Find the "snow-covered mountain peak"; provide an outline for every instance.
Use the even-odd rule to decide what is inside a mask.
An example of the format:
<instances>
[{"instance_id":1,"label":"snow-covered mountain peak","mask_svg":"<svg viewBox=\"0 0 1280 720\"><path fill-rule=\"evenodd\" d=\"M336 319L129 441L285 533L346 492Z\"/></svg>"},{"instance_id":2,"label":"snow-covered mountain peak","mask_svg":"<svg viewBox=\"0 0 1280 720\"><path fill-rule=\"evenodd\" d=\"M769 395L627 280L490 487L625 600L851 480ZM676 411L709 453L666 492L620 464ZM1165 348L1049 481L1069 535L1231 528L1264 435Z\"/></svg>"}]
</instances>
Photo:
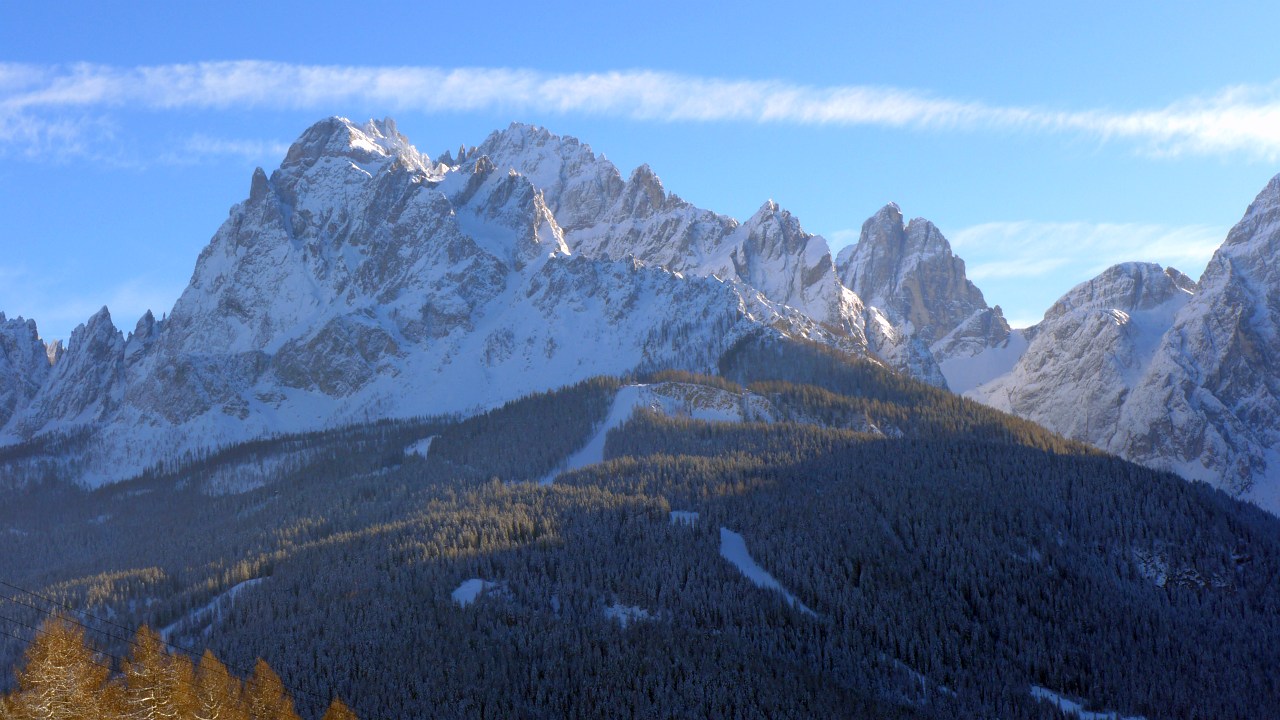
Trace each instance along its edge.
<instances>
[{"instance_id":1,"label":"snow-covered mountain peak","mask_svg":"<svg viewBox=\"0 0 1280 720\"><path fill-rule=\"evenodd\" d=\"M513 121L505 129L492 131L480 147L482 152L490 152L503 147L522 149L531 147L558 146L562 145L580 147L587 152L591 152L590 147L571 136L560 136L550 132L547 128L533 124Z\"/></svg>"},{"instance_id":2,"label":"snow-covered mountain peak","mask_svg":"<svg viewBox=\"0 0 1280 720\"><path fill-rule=\"evenodd\" d=\"M672 211L690 206L676 195L667 191L659 178L648 164L643 164L632 171L614 207L614 214L638 218L652 216L659 213Z\"/></svg>"},{"instance_id":3,"label":"snow-covered mountain peak","mask_svg":"<svg viewBox=\"0 0 1280 720\"><path fill-rule=\"evenodd\" d=\"M104 306L86 321L74 329L66 349L52 367L48 367L48 378L31 399L21 416L15 416L18 434L25 435L41 429L47 430L82 424L99 420L112 410L119 402L123 373L124 338L112 321L109 310Z\"/></svg>"},{"instance_id":4,"label":"snow-covered mountain peak","mask_svg":"<svg viewBox=\"0 0 1280 720\"><path fill-rule=\"evenodd\" d=\"M1228 251L1239 246L1264 241L1275 235L1280 228L1280 173L1271 179L1250 204L1241 219L1232 229L1219 251Z\"/></svg>"},{"instance_id":5,"label":"snow-covered mountain peak","mask_svg":"<svg viewBox=\"0 0 1280 720\"><path fill-rule=\"evenodd\" d=\"M793 232L803 232L800 228L799 222L789 211L782 209L774 200L770 199L764 202L750 218L743 223L743 227L756 227L769 223L777 223L786 227Z\"/></svg>"},{"instance_id":6,"label":"snow-covered mountain peak","mask_svg":"<svg viewBox=\"0 0 1280 720\"><path fill-rule=\"evenodd\" d=\"M107 333L115 333L119 332L114 324L108 307L104 305L87 320L79 325L72 331L68 349L75 350L82 344Z\"/></svg>"},{"instance_id":7,"label":"snow-covered mountain peak","mask_svg":"<svg viewBox=\"0 0 1280 720\"><path fill-rule=\"evenodd\" d=\"M624 184L619 170L602 155L598 155L586 144L573 137L556 135L541 127L513 122L506 130L493 132L480 146L467 152L468 159L478 154L486 155L501 169L511 168L528 178L535 187L544 191L546 201L564 229L569 231L597 222L621 194Z\"/></svg>"},{"instance_id":8,"label":"snow-covered mountain peak","mask_svg":"<svg viewBox=\"0 0 1280 720\"><path fill-rule=\"evenodd\" d=\"M904 225L900 207L892 203L884 206L863 224L859 242L841 252L837 261L837 268L844 285L860 296L867 305L878 308L892 321L928 344L937 342L977 312L989 311L980 290L966 278L964 261L954 255L947 240L932 222L919 217ZM1007 323L1002 330L1007 335Z\"/></svg>"},{"instance_id":9,"label":"snow-covered mountain peak","mask_svg":"<svg viewBox=\"0 0 1280 720\"><path fill-rule=\"evenodd\" d=\"M137 323L134 330L127 336L125 346L125 362L130 363L136 361L156 340L163 325L163 321L158 321L150 310L147 310Z\"/></svg>"},{"instance_id":10,"label":"snow-covered mountain peak","mask_svg":"<svg viewBox=\"0 0 1280 720\"><path fill-rule=\"evenodd\" d=\"M944 236L932 222L919 217L906 224L899 205L887 203L863 224L858 243L841 251L835 262L840 281L879 315L882 341L873 345L879 353L923 380L961 390L994 377L1020 350L1009 348L1010 328L1001 313L988 307L980 290L966 278L964 261L954 255ZM988 349L1000 349L1003 357L998 361L981 357Z\"/></svg>"},{"instance_id":11,"label":"snow-covered mountain peak","mask_svg":"<svg viewBox=\"0 0 1280 720\"><path fill-rule=\"evenodd\" d=\"M868 221L875 224L880 224L890 226L901 226L903 223L903 215L899 205L895 202L890 201L880 208Z\"/></svg>"},{"instance_id":12,"label":"snow-covered mountain peak","mask_svg":"<svg viewBox=\"0 0 1280 720\"><path fill-rule=\"evenodd\" d=\"M142 339L153 335L158 324L151 310L147 309L137 322L134 330L129 335L128 340L132 340L136 338Z\"/></svg>"},{"instance_id":13,"label":"snow-covered mountain peak","mask_svg":"<svg viewBox=\"0 0 1280 720\"><path fill-rule=\"evenodd\" d=\"M291 145L281 165L283 172L298 167L309 167L323 158L344 158L359 166L382 165L388 160L400 160L411 168L425 172L430 164L429 158L419 153L397 129L394 120L388 118L381 121L371 119L360 126L346 118L335 116L316 122Z\"/></svg>"},{"instance_id":14,"label":"snow-covered mountain peak","mask_svg":"<svg viewBox=\"0 0 1280 720\"><path fill-rule=\"evenodd\" d=\"M20 412L36 394L48 375L53 359L39 337L35 321L19 317L10 319L0 312L0 428L16 413Z\"/></svg>"},{"instance_id":15,"label":"snow-covered mountain peak","mask_svg":"<svg viewBox=\"0 0 1280 720\"><path fill-rule=\"evenodd\" d=\"M1174 300L1178 301L1178 308L1196 289L1195 283L1179 271L1152 263L1128 262L1112 266L1096 277L1077 285L1059 300L1045 313L1044 322L1051 323L1067 314L1084 310L1118 311L1128 314L1152 309Z\"/></svg>"},{"instance_id":16,"label":"snow-covered mountain peak","mask_svg":"<svg viewBox=\"0 0 1280 720\"><path fill-rule=\"evenodd\" d=\"M863 223L860 234L859 242L842 249L836 259L837 267L842 268L852 263L855 254L865 254L870 247L889 247L901 244L904 227L902 214L897 204L890 202L881 208ZM848 278L843 278L847 287L849 283Z\"/></svg>"},{"instance_id":17,"label":"snow-covered mountain peak","mask_svg":"<svg viewBox=\"0 0 1280 720\"><path fill-rule=\"evenodd\" d=\"M7 318L4 312L0 312L0 326L10 326L16 328L21 327L32 332L36 331L36 323L34 319L27 319L21 316L18 316L12 319Z\"/></svg>"}]
</instances>

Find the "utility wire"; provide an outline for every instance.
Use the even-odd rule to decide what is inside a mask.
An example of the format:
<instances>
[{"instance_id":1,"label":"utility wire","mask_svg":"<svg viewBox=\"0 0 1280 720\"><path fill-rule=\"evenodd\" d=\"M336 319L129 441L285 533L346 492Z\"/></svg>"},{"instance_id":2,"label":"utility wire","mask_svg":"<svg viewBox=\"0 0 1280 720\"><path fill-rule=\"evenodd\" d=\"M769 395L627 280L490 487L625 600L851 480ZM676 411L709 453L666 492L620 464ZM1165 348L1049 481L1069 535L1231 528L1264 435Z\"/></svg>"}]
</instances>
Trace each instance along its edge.
<instances>
[{"instance_id":1,"label":"utility wire","mask_svg":"<svg viewBox=\"0 0 1280 720\"><path fill-rule=\"evenodd\" d=\"M29 624L4 616L0 616L0 620L11 622L39 633L39 629ZM0 633L28 645L33 641L32 639L24 638L4 630L0 628ZM101 663L92 657L90 657L89 662L115 673L115 667ZM96 653L98 654L118 660L120 660L107 653Z\"/></svg>"}]
</instances>

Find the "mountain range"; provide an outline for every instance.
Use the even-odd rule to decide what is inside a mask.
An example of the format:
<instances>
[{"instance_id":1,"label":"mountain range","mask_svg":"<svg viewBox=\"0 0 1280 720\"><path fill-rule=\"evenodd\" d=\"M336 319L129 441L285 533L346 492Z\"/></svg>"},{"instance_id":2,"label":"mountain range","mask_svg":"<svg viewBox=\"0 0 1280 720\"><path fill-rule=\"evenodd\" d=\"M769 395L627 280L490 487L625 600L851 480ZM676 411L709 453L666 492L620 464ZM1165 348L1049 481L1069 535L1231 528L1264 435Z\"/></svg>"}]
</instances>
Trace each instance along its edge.
<instances>
[{"instance_id":1,"label":"mountain range","mask_svg":"<svg viewBox=\"0 0 1280 720\"><path fill-rule=\"evenodd\" d=\"M198 259L189 285L168 314L145 313L126 335L103 307L63 342L44 343L33 320L0 318L0 652L0 667L32 666L31 632L52 615L72 618L101 674L134 672L132 630L147 624L172 653L217 655L237 677L266 660L309 718L340 696L362 717L860 717L873 718L1266 717L1280 691L1280 518L1238 498L1270 508L1274 340L1272 256L1279 188L1264 190L1198 283L1175 270L1129 262L1071 290L1034 327L1015 329L984 298L936 225L887 204L864 223L859 244L837 253L771 200L744 222L693 206L668 191L646 165L626 175L581 142L519 123L431 160L386 121L358 124L332 117L307 129L271 174L260 169ZM0 715L44 692L29 672L0 678Z\"/></svg>"},{"instance_id":2,"label":"mountain range","mask_svg":"<svg viewBox=\"0 0 1280 720\"><path fill-rule=\"evenodd\" d=\"M44 344L32 320L0 318L0 444L40 448L19 456L17 468L60 463L86 485L124 479L164 460L264 436L380 419L474 413L525 395L593 377L670 369L715 373L726 353L746 337L815 341L973 398L1137 462L1214 484L1273 511L1280 510L1280 373L1271 358L1280 311L1280 277L1267 261L1280 237L1280 181L1273 181L1256 199L1197 282L1174 270L1141 263L1119 265L1069 291L1031 328L1012 330L998 307L989 307L937 226L888 204L864 223L858 243L833 256L827 243L771 200L744 222L694 206L667 190L647 165L627 175L579 140L520 123L433 160L413 147L390 120L360 124L329 117L303 132L274 172L255 171L248 192L198 257L191 281L170 312L158 319L148 312L126 336L104 308L75 330L67 343Z\"/></svg>"}]
</instances>

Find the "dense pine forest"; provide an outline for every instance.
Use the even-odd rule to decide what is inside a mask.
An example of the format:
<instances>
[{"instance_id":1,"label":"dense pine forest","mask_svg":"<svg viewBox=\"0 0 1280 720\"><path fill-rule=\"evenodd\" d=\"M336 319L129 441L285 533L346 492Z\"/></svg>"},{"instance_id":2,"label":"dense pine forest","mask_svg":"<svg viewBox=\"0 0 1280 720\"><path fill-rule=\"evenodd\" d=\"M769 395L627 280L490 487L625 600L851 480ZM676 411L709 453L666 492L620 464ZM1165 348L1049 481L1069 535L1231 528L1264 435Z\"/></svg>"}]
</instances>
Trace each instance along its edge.
<instances>
[{"instance_id":1,"label":"dense pine forest","mask_svg":"<svg viewBox=\"0 0 1280 720\"><path fill-rule=\"evenodd\" d=\"M1254 718L1274 714L1280 689L1280 520L1216 491L1115 459L1003 414L815 346L748 340L727 355L718 378L667 372L639 378L602 378L509 404L478 417L385 422L262 441L168 464L131 481L89 492L51 479L23 481L0 504L0 662L10 667L8 712L19 718L47 638L88 649L87 684L109 704L138 691L133 667L158 661L196 693L219 657L243 699L264 683L289 694L300 717L331 717L330 700L341 696L361 718L674 717L1068 718L1046 693L1131 718ZM741 400L744 422L707 422L664 408L642 409L606 435L603 463L563 471L552 483L539 483L601 430L621 387L699 386ZM747 574L735 538L773 584ZM54 610L66 613L42 636L34 632ZM119 628L153 627L130 641Z\"/></svg>"}]
</instances>

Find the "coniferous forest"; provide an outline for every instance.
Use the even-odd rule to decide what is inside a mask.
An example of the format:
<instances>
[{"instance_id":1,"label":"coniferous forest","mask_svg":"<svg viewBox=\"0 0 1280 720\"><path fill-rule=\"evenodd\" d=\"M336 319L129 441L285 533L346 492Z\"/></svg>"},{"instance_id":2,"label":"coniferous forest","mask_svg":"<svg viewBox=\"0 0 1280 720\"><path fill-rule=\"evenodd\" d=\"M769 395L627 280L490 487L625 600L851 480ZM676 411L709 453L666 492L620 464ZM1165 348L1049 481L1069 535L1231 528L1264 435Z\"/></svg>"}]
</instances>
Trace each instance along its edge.
<instances>
[{"instance_id":1,"label":"coniferous forest","mask_svg":"<svg viewBox=\"0 0 1280 720\"><path fill-rule=\"evenodd\" d=\"M14 482L0 508L0 654L8 673L4 711L13 717L215 717L198 708L226 699L226 717L497 718L690 717L1069 718L1048 695L1127 718L1257 718L1280 713L1280 521L1213 489L1118 460L977 404L811 345L748 340L725 357L719 378L673 373L596 380L517 401L477 417L390 421L265 440L169 463L127 482L88 492L43 475ZM668 407L644 407L605 436L604 462L566 469L566 460L600 431L621 388L639 383L738 399L744 422L710 422ZM769 582L744 571L737 539Z\"/></svg>"}]
</instances>

